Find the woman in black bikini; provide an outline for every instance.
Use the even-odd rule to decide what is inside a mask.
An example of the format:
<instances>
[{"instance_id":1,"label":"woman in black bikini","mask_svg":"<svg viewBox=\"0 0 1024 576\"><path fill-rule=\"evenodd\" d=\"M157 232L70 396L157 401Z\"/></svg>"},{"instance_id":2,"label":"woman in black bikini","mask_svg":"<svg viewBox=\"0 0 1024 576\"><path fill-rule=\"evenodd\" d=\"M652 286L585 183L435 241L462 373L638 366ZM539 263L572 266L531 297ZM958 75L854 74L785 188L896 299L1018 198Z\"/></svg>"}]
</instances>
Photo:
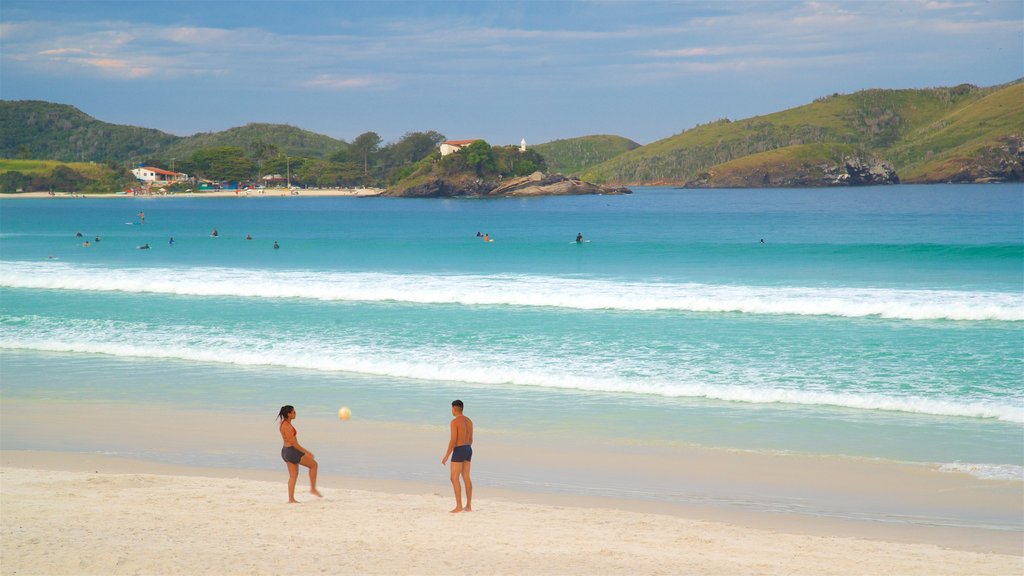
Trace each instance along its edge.
<instances>
[{"instance_id":1,"label":"woman in black bikini","mask_svg":"<svg viewBox=\"0 0 1024 576\"><path fill-rule=\"evenodd\" d=\"M310 493L318 497L323 496L316 490L317 464L313 454L298 443L297 438L297 433L291 422L296 416L295 408L290 405L282 406L277 417L281 420L279 428L284 442L281 454L288 467L289 475L288 489L289 503L299 503L294 497L294 492L300 464L309 468L310 487Z\"/></svg>"}]
</instances>

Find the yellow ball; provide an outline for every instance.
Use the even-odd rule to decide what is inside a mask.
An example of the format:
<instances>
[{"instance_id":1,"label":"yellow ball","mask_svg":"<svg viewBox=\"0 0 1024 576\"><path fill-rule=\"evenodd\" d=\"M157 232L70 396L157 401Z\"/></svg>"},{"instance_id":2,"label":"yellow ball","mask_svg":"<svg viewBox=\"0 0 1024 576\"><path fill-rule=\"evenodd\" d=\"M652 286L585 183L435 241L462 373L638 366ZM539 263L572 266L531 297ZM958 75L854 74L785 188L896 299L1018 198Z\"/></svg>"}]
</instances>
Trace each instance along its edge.
<instances>
[{"instance_id":1,"label":"yellow ball","mask_svg":"<svg viewBox=\"0 0 1024 576\"><path fill-rule=\"evenodd\" d=\"M338 414L339 419L344 420L348 420L351 415L351 410L346 406L344 406L339 409Z\"/></svg>"}]
</instances>

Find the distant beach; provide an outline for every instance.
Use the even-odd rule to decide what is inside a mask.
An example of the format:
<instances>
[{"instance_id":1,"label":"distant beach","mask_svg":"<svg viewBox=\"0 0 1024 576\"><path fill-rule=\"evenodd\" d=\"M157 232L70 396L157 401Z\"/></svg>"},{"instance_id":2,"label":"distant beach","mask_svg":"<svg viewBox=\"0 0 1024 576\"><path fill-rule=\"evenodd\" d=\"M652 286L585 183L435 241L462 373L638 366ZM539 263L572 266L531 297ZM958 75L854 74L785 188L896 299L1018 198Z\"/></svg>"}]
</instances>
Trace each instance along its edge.
<instances>
[{"instance_id":1,"label":"distant beach","mask_svg":"<svg viewBox=\"0 0 1024 576\"><path fill-rule=\"evenodd\" d=\"M6 194L0 195L3 199L34 198L75 199L90 198L135 198L139 199L150 198L217 198L240 197L250 198L269 197L367 197L378 196L383 193L385 189L375 188L309 188L288 190L284 189L250 190L219 190L199 192L167 193L141 194L137 195L118 192L114 193L79 193L57 192L30 192Z\"/></svg>"}]
</instances>

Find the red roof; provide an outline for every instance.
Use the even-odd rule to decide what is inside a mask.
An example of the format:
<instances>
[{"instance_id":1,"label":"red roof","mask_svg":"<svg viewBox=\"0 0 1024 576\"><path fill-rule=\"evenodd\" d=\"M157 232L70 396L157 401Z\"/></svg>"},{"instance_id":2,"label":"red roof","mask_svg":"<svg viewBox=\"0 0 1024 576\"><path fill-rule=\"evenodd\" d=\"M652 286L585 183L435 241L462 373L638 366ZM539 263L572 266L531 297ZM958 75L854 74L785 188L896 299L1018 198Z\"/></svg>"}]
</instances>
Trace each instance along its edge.
<instances>
[{"instance_id":1,"label":"red roof","mask_svg":"<svg viewBox=\"0 0 1024 576\"><path fill-rule=\"evenodd\" d=\"M471 139L467 140L458 140L446 141L442 143L454 146L463 146L481 140L479 139Z\"/></svg>"},{"instance_id":2,"label":"red roof","mask_svg":"<svg viewBox=\"0 0 1024 576\"><path fill-rule=\"evenodd\" d=\"M148 170L154 172L155 174L159 174L173 176L177 175L178 173L157 168L153 167L143 167L144 170Z\"/></svg>"}]
</instances>

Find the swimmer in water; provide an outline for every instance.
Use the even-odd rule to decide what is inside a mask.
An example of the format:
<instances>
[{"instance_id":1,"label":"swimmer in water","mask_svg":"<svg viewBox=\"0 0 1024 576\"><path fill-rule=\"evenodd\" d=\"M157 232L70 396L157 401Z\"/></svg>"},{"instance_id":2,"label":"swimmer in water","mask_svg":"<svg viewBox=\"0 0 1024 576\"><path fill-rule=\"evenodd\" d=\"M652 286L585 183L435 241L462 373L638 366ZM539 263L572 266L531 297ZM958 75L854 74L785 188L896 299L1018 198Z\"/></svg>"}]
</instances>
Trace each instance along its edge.
<instances>
[{"instance_id":1,"label":"swimmer in water","mask_svg":"<svg viewBox=\"0 0 1024 576\"><path fill-rule=\"evenodd\" d=\"M280 247L277 241L275 240L273 245L273 249L278 250Z\"/></svg>"},{"instance_id":2,"label":"swimmer in water","mask_svg":"<svg viewBox=\"0 0 1024 576\"><path fill-rule=\"evenodd\" d=\"M581 243L583 242L583 238L582 233L578 233L575 241L577 242L575 243Z\"/></svg>"}]
</instances>

